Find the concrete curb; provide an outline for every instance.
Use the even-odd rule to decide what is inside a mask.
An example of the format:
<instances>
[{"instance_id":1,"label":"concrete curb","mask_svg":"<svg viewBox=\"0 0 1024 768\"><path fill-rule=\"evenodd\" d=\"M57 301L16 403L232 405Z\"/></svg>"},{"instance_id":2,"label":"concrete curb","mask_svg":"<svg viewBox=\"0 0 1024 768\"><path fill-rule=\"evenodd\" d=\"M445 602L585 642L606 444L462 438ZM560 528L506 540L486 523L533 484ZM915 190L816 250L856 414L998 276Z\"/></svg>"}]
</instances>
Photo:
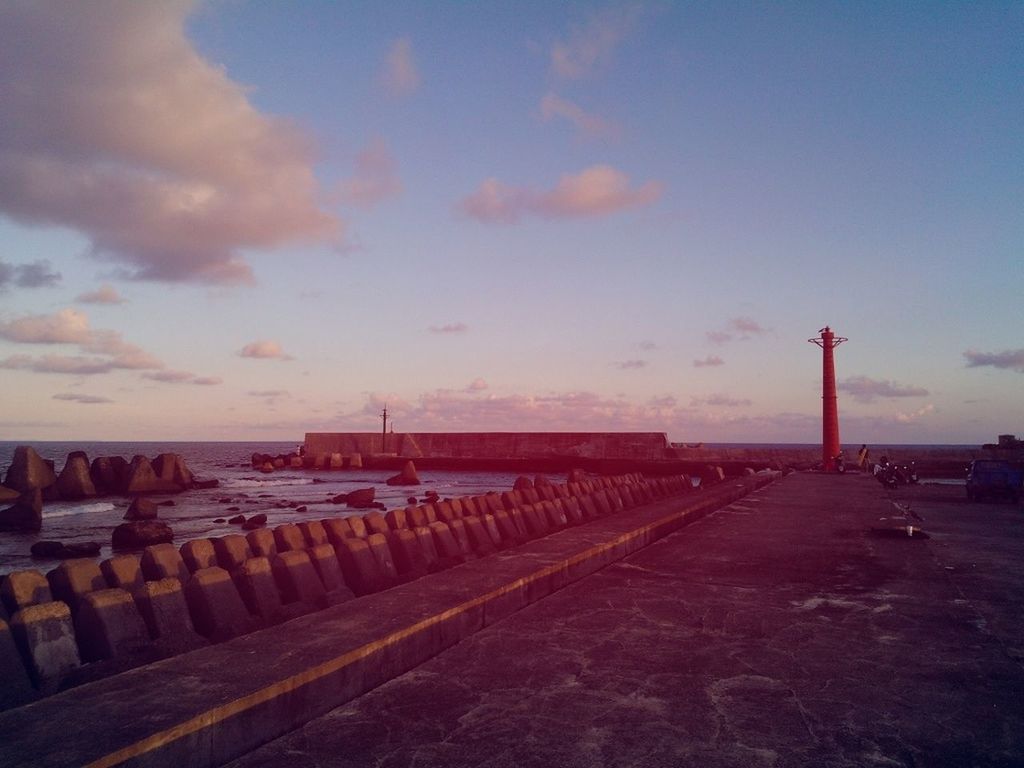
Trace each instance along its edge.
<instances>
[{"instance_id":1,"label":"concrete curb","mask_svg":"<svg viewBox=\"0 0 1024 768\"><path fill-rule=\"evenodd\" d=\"M217 766L283 734L413 668L467 636L775 480L777 473L727 481L714 488L627 510L529 542L525 545L227 642L188 653L80 687L0 715L0 762L12 766L116 765L161 766Z\"/></svg>"}]
</instances>

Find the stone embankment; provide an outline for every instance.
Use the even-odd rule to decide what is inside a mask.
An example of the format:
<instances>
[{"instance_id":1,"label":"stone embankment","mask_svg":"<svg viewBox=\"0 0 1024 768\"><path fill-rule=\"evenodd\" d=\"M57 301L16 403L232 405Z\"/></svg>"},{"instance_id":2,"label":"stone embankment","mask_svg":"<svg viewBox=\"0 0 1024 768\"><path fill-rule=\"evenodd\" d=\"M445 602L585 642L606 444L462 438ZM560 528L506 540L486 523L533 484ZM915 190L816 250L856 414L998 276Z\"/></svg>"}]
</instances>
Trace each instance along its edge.
<instances>
[{"instance_id":1,"label":"stone embankment","mask_svg":"<svg viewBox=\"0 0 1024 768\"><path fill-rule=\"evenodd\" d=\"M119 456L96 457L91 463L84 452L76 451L69 454L61 471L57 473L53 460L44 460L31 446L18 446L0 489L0 503L14 503L0 512L0 530L38 531L41 527L43 502L49 501L86 499L108 495L137 496L154 493L177 493L193 488L207 488L216 486L215 480L197 480L178 454L164 452L153 459L138 455L129 461Z\"/></svg>"},{"instance_id":2,"label":"stone embankment","mask_svg":"<svg viewBox=\"0 0 1024 768\"><path fill-rule=\"evenodd\" d=\"M589 521L617 515L628 509L681 494L699 494L686 476L646 479L636 475L589 477L574 472L563 485L520 477L513 490L443 500L350 517L336 517L187 542L179 548L170 543L147 546L140 555L120 554L99 563L85 559L67 561L46 574L31 569L8 574L0 584L0 708L17 706L62 689L212 643L217 643L465 563Z\"/></svg>"}]
</instances>

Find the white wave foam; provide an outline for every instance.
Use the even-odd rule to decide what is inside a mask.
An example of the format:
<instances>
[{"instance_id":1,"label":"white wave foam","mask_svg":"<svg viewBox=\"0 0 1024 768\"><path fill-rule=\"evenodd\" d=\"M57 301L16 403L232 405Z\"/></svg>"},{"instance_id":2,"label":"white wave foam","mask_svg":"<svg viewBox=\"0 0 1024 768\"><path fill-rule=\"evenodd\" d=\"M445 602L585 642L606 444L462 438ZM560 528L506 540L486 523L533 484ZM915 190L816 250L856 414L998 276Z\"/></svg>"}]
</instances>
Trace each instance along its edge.
<instances>
[{"instance_id":1,"label":"white wave foam","mask_svg":"<svg viewBox=\"0 0 1024 768\"><path fill-rule=\"evenodd\" d=\"M94 502L72 506L61 505L50 507L44 507L43 518L52 518L95 513L108 511L116 509L116 505L110 502Z\"/></svg>"},{"instance_id":2,"label":"white wave foam","mask_svg":"<svg viewBox=\"0 0 1024 768\"><path fill-rule=\"evenodd\" d=\"M224 488L257 488L279 486L287 486L310 485L314 483L313 478L293 478L289 479L285 478L266 479L256 478L228 478L221 480L219 487Z\"/></svg>"}]
</instances>

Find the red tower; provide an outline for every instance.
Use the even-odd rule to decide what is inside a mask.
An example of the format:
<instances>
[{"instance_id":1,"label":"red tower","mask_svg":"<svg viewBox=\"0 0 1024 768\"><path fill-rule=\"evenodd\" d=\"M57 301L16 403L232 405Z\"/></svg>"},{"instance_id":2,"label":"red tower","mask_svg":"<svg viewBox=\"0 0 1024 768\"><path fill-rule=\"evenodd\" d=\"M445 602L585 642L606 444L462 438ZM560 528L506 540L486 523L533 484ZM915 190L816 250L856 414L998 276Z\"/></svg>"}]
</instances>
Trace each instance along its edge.
<instances>
[{"instance_id":1,"label":"red tower","mask_svg":"<svg viewBox=\"0 0 1024 768\"><path fill-rule=\"evenodd\" d=\"M823 349L823 367L822 372L823 384L822 407L822 459L824 471L834 471L836 467L835 459L840 451L840 446L836 384L833 349L849 339L836 336L829 326L819 330L820 336L807 340Z\"/></svg>"}]
</instances>

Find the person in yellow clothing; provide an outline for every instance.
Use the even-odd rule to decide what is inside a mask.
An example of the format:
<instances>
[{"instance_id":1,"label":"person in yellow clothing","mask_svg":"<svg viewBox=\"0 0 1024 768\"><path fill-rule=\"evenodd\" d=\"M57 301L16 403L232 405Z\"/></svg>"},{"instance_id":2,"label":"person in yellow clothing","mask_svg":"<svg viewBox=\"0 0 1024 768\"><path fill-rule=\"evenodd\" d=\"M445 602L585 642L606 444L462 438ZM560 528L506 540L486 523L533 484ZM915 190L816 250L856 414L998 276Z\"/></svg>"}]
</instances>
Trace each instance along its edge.
<instances>
[{"instance_id":1,"label":"person in yellow clothing","mask_svg":"<svg viewBox=\"0 0 1024 768\"><path fill-rule=\"evenodd\" d=\"M862 445L858 452L858 467L861 472L866 472L869 468L868 455L869 457L869 450L866 445L862 444Z\"/></svg>"}]
</instances>

